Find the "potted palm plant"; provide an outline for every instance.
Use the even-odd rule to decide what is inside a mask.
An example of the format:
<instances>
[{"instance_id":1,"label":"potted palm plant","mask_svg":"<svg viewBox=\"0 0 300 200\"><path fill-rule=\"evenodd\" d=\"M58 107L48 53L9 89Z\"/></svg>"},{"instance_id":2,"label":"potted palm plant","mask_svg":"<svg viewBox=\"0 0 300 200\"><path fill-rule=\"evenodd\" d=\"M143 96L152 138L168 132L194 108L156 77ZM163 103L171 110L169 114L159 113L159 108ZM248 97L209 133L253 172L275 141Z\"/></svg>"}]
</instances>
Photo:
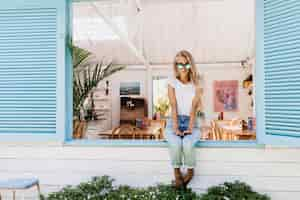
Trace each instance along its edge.
<instances>
[{"instance_id":1,"label":"potted palm plant","mask_svg":"<svg viewBox=\"0 0 300 200\"><path fill-rule=\"evenodd\" d=\"M86 126L86 123L81 113L83 109L83 104L85 100L90 94L94 88L98 85L100 81L108 77L114 73L123 69L125 66L115 65L111 63L105 65L101 62L96 64L92 64L89 60L92 54L88 51L84 49L75 46L75 45L71 44L70 47L72 53L73 67L73 138L80 138L83 136L83 132Z\"/></svg>"}]
</instances>

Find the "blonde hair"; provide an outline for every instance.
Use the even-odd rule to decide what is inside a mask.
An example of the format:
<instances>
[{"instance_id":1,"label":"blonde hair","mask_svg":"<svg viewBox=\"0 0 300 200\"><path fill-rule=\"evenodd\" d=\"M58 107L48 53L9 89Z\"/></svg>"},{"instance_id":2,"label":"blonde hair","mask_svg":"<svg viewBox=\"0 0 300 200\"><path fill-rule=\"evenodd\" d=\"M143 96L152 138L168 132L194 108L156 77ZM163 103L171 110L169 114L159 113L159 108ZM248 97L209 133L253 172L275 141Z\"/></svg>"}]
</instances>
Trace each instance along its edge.
<instances>
[{"instance_id":1,"label":"blonde hair","mask_svg":"<svg viewBox=\"0 0 300 200\"><path fill-rule=\"evenodd\" d=\"M176 55L173 64L173 69L175 73L176 78L179 79L179 73L178 69L176 65L176 58L179 57L184 57L191 66L188 76L190 82L191 80L193 84L199 86L199 74L198 74L196 65L191 53L189 51L185 50L180 50Z\"/></svg>"}]
</instances>

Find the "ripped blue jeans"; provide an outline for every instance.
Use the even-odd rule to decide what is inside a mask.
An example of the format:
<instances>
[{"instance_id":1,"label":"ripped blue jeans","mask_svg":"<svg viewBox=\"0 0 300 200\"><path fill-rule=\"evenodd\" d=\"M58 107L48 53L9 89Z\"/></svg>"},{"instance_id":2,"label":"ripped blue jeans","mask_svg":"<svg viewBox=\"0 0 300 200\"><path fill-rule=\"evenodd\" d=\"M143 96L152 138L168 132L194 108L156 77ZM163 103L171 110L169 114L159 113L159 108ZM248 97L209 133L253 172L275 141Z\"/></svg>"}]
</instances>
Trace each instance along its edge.
<instances>
[{"instance_id":1,"label":"ripped blue jeans","mask_svg":"<svg viewBox=\"0 0 300 200\"><path fill-rule=\"evenodd\" d=\"M172 119L168 119L167 124L166 130L165 132L168 143L170 157L173 168L179 168L183 165L183 163L186 168L194 168L196 165L196 152L195 145L200 138L200 127L196 128L194 127L192 131L192 134L186 135L182 137L176 135L173 129L173 126ZM184 131L188 129L188 128L190 117L186 115L178 115L178 128L180 131Z\"/></svg>"}]
</instances>

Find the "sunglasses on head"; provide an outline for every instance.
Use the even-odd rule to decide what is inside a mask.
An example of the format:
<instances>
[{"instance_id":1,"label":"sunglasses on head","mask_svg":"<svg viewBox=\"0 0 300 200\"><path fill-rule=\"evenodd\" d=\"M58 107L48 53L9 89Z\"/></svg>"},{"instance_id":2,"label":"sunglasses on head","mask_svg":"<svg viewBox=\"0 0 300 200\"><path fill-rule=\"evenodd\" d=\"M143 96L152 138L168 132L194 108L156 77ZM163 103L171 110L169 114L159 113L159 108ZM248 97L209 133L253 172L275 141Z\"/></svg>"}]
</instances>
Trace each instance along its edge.
<instances>
[{"instance_id":1,"label":"sunglasses on head","mask_svg":"<svg viewBox=\"0 0 300 200\"><path fill-rule=\"evenodd\" d=\"M186 69L190 69L191 67L192 66L188 63L185 64L181 63L176 63L177 68L179 69L183 69L185 66Z\"/></svg>"}]
</instances>

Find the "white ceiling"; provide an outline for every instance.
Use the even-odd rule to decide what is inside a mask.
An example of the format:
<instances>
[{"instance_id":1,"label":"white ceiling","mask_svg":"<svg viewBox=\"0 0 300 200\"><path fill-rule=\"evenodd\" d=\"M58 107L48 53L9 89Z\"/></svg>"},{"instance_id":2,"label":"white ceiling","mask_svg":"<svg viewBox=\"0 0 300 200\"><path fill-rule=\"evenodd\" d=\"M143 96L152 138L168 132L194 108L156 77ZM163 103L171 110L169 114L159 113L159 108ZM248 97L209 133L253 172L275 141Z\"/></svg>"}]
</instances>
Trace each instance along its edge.
<instances>
[{"instance_id":1,"label":"white ceiling","mask_svg":"<svg viewBox=\"0 0 300 200\"><path fill-rule=\"evenodd\" d=\"M255 0L201 0L197 1L193 0L186 1L172 0L139 0L142 11L137 12L137 5L135 0L122 0L116 1L94 2L99 9L115 23L122 32L151 63L159 64L166 63L171 63L177 51L184 49L190 50L194 56L196 61L201 63L238 61L254 55L255 33ZM73 10L74 21L73 26L74 33L73 37L76 44L93 52L99 58L113 59L115 63L126 64L141 64L138 58L130 51L125 42L121 40L103 20L91 5L91 3L86 2L84 3L74 3Z\"/></svg>"}]
</instances>

